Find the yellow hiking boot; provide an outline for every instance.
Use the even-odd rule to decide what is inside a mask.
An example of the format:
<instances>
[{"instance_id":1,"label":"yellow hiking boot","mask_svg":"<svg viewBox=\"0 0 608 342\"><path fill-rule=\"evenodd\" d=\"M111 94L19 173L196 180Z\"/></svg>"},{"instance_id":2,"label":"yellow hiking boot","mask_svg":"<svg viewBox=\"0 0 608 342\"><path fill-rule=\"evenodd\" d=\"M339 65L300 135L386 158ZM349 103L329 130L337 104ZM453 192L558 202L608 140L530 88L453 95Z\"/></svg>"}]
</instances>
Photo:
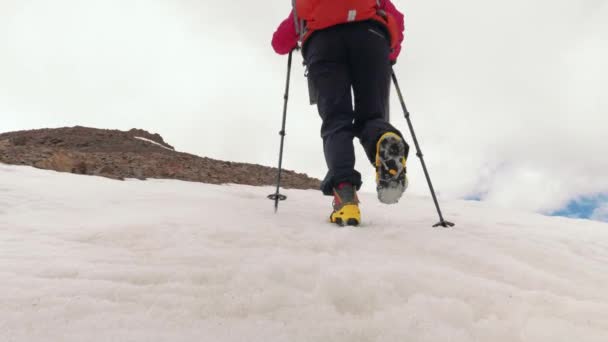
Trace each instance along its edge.
<instances>
[{"instance_id":1,"label":"yellow hiking boot","mask_svg":"<svg viewBox=\"0 0 608 342\"><path fill-rule=\"evenodd\" d=\"M406 172L406 145L402 138L397 134L392 132L388 132L381 136L377 143L376 158L376 178L378 199L383 203L388 204L392 204L397 203L408 186L408 182Z\"/></svg>"},{"instance_id":2,"label":"yellow hiking boot","mask_svg":"<svg viewBox=\"0 0 608 342\"><path fill-rule=\"evenodd\" d=\"M351 183L341 183L340 185L333 189L334 198L333 205L333 211L330 216L330 221L341 226L358 226L361 221L360 211L358 205L359 201L355 189Z\"/></svg>"}]
</instances>

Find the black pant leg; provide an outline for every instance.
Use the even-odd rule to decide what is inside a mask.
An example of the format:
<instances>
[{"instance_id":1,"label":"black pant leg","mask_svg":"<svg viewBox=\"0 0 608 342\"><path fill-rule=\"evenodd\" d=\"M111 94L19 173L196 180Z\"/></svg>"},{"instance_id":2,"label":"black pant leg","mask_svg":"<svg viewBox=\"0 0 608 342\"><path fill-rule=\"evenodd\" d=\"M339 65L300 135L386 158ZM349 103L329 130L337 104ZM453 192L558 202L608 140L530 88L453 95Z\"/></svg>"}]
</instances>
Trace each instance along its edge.
<instances>
[{"instance_id":1,"label":"black pant leg","mask_svg":"<svg viewBox=\"0 0 608 342\"><path fill-rule=\"evenodd\" d=\"M308 68L308 77L318 91L317 104L319 114L322 119L321 136L323 140L324 153L328 169L327 175L322 183L321 189L325 195L331 195L333 187L342 182L349 182L359 189L361 185L361 176L355 169L355 156L353 142L355 135L353 120L354 116L352 105L351 87L352 83L346 56L346 51L340 28L339 27L317 32L306 45L305 52L305 58Z\"/></svg>"},{"instance_id":2,"label":"black pant leg","mask_svg":"<svg viewBox=\"0 0 608 342\"><path fill-rule=\"evenodd\" d=\"M389 59L390 47L387 34L378 24L370 22L363 22L352 25L351 33L347 41L349 52L349 63L353 85L353 89L355 100L355 131L371 163L375 163L376 142L385 132L394 132L402 136L399 130L389 123L389 97L391 81L391 68Z\"/></svg>"}]
</instances>

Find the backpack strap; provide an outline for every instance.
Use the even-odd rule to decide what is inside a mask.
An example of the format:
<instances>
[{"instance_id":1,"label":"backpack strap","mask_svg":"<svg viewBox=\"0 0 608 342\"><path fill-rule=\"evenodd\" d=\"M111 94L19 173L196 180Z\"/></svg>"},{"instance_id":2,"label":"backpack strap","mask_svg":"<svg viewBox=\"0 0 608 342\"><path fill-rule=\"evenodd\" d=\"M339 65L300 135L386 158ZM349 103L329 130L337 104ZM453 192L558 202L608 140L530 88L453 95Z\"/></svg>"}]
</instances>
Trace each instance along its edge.
<instances>
[{"instance_id":1,"label":"backpack strap","mask_svg":"<svg viewBox=\"0 0 608 342\"><path fill-rule=\"evenodd\" d=\"M296 0L292 0L292 8L294 19L295 29L297 34L299 35L300 33L300 28L299 21L296 9Z\"/></svg>"},{"instance_id":2,"label":"backpack strap","mask_svg":"<svg viewBox=\"0 0 608 342\"><path fill-rule=\"evenodd\" d=\"M377 8L377 14L383 18L387 19L386 18L387 16L386 12L382 6L381 0L376 0Z\"/></svg>"},{"instance_id":3,"label":"backpack strap","mask_svg":"<svg viewBox=\"0 0 608 342\"><path fill-rule=\"evenodd\" d=\"M300 19L297 13L296 4L296 0L292 0L292 4L296 34L298 34L298 43L302 43L303 40L307 30L306 29L304 20Z\"/></svg>"}]
</instances>

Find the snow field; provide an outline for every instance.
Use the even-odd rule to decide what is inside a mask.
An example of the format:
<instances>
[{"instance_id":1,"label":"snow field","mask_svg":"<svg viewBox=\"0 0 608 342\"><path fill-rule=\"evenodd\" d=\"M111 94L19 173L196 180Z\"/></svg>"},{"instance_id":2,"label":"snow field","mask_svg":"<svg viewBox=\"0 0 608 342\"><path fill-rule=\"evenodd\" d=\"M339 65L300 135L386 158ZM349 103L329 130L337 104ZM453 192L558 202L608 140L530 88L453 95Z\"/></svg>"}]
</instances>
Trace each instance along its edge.
<instances>
[{"instance_id":1,"label":"snow field","mask_svg":"<svg viewBox=\"0 0 608 342\"><path fill-rule=\"evenodd\" d=\"M331 200L314 191L282 190L288 197L275 216L271 202L264 197L274 189L232 185L221 186L165 180L125 181L65 174L0 164L0 341L438 341L608 341L608 224L493 209L482 203L459 201L443 203L446 218L457 223L456 229L430 228L437 220L430 198L407 195L397 206L384 206L370 193L360 193L363 222L362 228L339 228L327 223Z\"/></svg>"}]
</instances>

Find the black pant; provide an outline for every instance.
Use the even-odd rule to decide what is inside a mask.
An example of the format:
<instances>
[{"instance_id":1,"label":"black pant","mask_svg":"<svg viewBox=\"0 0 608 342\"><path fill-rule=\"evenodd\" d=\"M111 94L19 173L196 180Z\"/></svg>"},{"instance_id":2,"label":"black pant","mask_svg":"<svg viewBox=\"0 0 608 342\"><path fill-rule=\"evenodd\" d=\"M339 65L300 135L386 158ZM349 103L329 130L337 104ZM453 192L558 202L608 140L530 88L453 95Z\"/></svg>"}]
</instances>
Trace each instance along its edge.
<instances>
[{"instance_id":1,"label":"black pant","mask_svg":"<svg viewBox=\"0 0 608 342\"><path fill-rule=\"evenodd\" d=\"M308 69L308 77L318 92L317 103L319 113L322 119L321 135L328 172L320 188L325 195L331 195L333 187L342 182L350 182L359 189L362 183L360 173L355 170L355 157L353 138L358 137L370 162L375 164L376 146L377 141L385 132L394 132L402 136L400 132L388 122L388 105L391 69L389 59L390 46L387 34L380 24L367 21L339 25L315 32L305 44L303 53ZM351 88L354 95L354 110L351 92Z\"/></svg>"}]
</instances>

